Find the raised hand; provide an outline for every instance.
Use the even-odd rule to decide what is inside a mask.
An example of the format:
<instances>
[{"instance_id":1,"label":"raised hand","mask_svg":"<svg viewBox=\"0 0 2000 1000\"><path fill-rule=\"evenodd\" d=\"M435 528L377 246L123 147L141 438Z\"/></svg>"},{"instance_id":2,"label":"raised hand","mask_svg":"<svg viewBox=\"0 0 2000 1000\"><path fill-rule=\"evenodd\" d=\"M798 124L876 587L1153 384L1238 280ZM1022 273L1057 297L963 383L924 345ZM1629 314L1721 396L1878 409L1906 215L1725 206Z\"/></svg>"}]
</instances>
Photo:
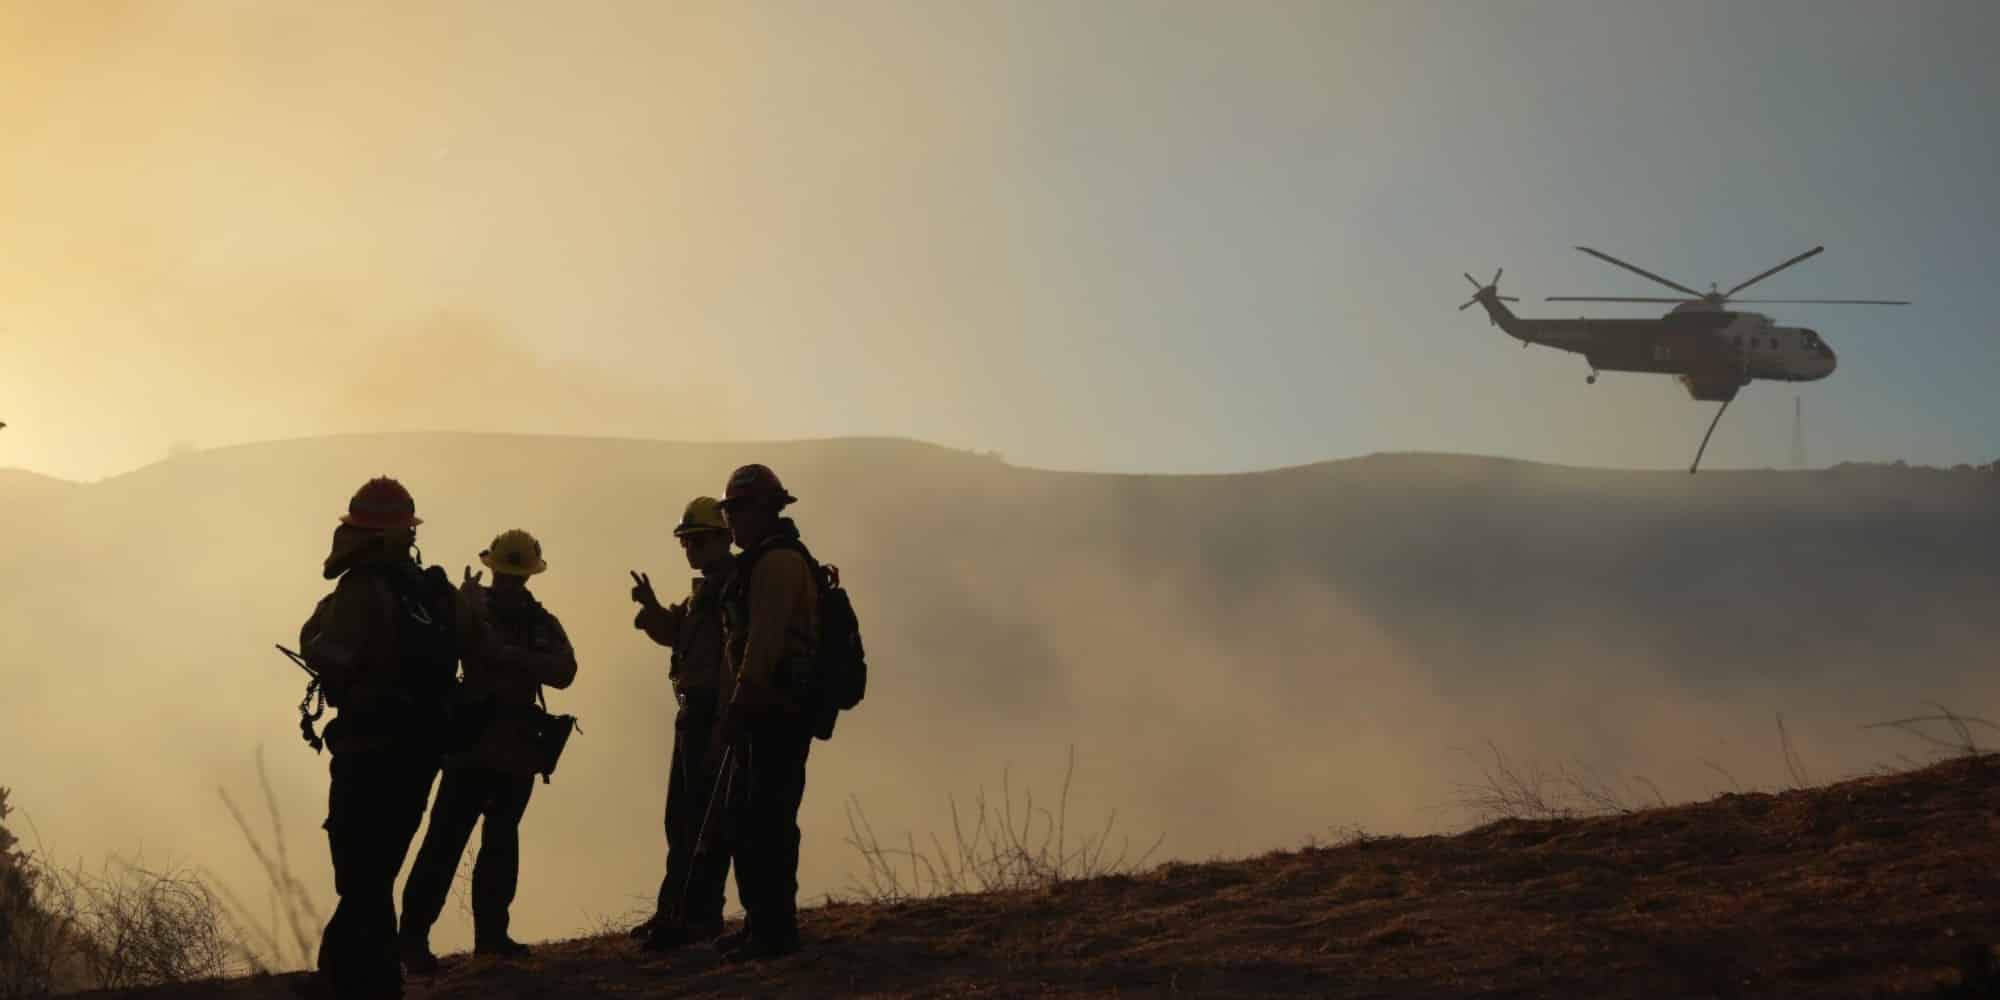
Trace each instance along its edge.
<instances>
[{"instance_id":1,"label":"raised hand","mask_svg":"<svg viewBox=\"0 0 2000 1000\"><path fill-rule=\"evenodd\" d=\"M483 609L485 605L485 593L480 584L484 573L472 571L468 565L464 571L464 575L459 588L461 594L469 605L477 609Z\"/></svg>"},{"instance_id":2,"label":"raised hand","mask_svg":"<svg viewBox=\"0 0 2000 1000\"><path fill-rule=\"evenodd\" d=\"M628 570L634 582L630 597L644 608L654 608L660 606L647 574Z\"/></svg>"}]
</instances>

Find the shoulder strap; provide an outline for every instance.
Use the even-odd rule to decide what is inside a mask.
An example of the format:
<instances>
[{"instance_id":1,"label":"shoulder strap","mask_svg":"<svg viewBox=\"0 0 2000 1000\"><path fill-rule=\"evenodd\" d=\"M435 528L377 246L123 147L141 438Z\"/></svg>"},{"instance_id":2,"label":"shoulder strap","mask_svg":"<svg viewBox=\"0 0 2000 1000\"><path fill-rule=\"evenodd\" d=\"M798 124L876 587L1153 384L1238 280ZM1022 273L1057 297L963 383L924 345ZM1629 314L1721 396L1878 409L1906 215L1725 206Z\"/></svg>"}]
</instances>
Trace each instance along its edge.
<instances>
[{"instance_id":1,"label":"shoulder strap","mask_svg":"<svg viewBox=\"0 0 2000 1000\"><path fill-rule=\"evenodd\" d=\"M759 557L769 552L780 550L787 550L796 552L806 561L809 567L816 571L820 565L807 546L798 537L784 536L769 541L759 546L751 557L752 564Z\"/></svg>"},{"instance_id":2,"label":"shoulder strap","mask_svg":"<svg viewBox=\"0 0 2000 1000\"><path fill-rule=\"evenodd\" d=\"M725 587L725 591L747 591L751 574L760 558L769 552L785 549L797 552L805 559L810 567L817 568L818 564L802 541L796 537L780 536L761 543L741 555Z\"/></svg>"}]
</instances>

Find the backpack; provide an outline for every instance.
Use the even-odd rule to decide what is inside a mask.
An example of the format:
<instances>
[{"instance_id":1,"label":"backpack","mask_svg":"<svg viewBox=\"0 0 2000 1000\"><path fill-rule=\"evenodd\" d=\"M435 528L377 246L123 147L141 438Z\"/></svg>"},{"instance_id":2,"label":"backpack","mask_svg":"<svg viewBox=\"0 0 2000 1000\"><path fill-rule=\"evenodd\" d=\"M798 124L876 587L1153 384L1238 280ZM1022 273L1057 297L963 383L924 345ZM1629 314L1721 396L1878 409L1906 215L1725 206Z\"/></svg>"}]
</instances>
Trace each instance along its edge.
<instances>
[{"instance_id":1,"label":"backpack","mask_svg":"<svg viewBox=\"0 0 2000 1000\"><path fill-rule=\"evenodd\" d=\"M797 537L780 537L747 554L737 569L738 578L746 582L757 558L768 551L787 549L798 552L807 562L818 596L819 632L809 682L809 694L819 714L815 736L822 740L830 739L837 714L854 709L866 695L867 667L858 618L848 591L841 585L838 568L821 564Z\"/></svg>"},{"instance_id":2,"label":"backpack","mask_svg":"<svg viewBox=\"0 0 2000 1000\"><path fill-rule=\"evenodd\" d=\"M441 709L455 686L460 653L457 628L455 590L447 573L440 567L419 568L415 562L388 567L386 575L399 604L396 631L401 687L415 704L425 710Z\"/></svg>"},{"instance_id":3,"label":"backpack","mask_svg":"<svg viewBox=\"0 0 2000 1000\"><path fill-rule=\"evenodd\" d=\"M417 718L403 720L436 739L441 733L447 745L458 741L447 719L447 701L455 684L459 654L452 583L442 567L422 568L414 563L357 568L349 571L381 573L396 600L395 631L400 688ZM301 736L317 754L324 746L324 736L314 730L328 702L316 674L308 685L299 707ZM305 660L288 652L303 668Z\"/></svg>"}]
</instances>

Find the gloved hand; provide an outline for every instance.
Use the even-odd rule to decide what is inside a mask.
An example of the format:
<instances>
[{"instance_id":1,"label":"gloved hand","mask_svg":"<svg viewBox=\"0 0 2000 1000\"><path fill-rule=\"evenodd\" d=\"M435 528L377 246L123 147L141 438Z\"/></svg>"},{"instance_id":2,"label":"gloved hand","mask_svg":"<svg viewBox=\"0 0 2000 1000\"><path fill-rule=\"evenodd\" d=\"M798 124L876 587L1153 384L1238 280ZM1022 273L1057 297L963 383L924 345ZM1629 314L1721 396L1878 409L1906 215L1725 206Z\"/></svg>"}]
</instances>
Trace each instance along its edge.
<instances>
[{"instance_id":1,"label":"gloved hand","mask_svg":"<svg viewBox=\"0 0 2000 1000\"><path fill-rule=\"evenodd\" d=\"M658 609L660 605L650 582L649 575L635 571L628 571L634 582L631 594L632 600L639 604L642 610Z\"/></svg>"},{"instance_id":2,"label":"gloved hand","mask_svg":"<svg viewBox=\"0 0 2000 1000\"><path fill-rule=\"evenodd\" d=\"M474 572L466 565L458 590L467 607L477 614L484 615L486 607L486 592L482 584L483 572Z\"/></svg>"}]
</instances>

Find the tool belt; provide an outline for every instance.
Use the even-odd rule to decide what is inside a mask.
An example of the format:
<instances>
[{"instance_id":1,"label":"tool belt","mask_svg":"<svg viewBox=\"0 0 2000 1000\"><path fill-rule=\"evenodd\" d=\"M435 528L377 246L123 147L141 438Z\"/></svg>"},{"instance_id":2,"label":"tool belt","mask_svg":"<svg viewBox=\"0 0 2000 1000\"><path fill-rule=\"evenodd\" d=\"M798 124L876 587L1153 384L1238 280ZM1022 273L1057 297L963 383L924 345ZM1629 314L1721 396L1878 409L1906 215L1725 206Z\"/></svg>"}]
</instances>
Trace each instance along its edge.
<instances>
[{"instance_id":1,"label":"tool belt","mask_svg":"<svg viewBox=\"0 0 2000 1000\"><path fill-rule=\"evenodd\" d=\"M518 776L541 775L545 785L554 773L572 732L580 731L575 716L552 714L538 704L504 704L488 700L460 706L468 728L476 729L477 735L464 750L447 754L444 763L447 768L483 767Z\"/></svg>"},{"instance_id":2,"label":"tool belt","mask_svg":"<svg viewBox=\"0 0 2000 1000\"><path fill-rule=\"evenodd\" d=\"M340 708L335 718L328 722L319 735L326 749L336 754L373 751L387 751L435 758L452 747L440 744L440 739L448 739L452 726L449 708L442 703L421 703L405 697L380 698L370 703ZM301 732L310 731L312 716L305 715L302 707Z\"/></svg>"}]
</instances>

